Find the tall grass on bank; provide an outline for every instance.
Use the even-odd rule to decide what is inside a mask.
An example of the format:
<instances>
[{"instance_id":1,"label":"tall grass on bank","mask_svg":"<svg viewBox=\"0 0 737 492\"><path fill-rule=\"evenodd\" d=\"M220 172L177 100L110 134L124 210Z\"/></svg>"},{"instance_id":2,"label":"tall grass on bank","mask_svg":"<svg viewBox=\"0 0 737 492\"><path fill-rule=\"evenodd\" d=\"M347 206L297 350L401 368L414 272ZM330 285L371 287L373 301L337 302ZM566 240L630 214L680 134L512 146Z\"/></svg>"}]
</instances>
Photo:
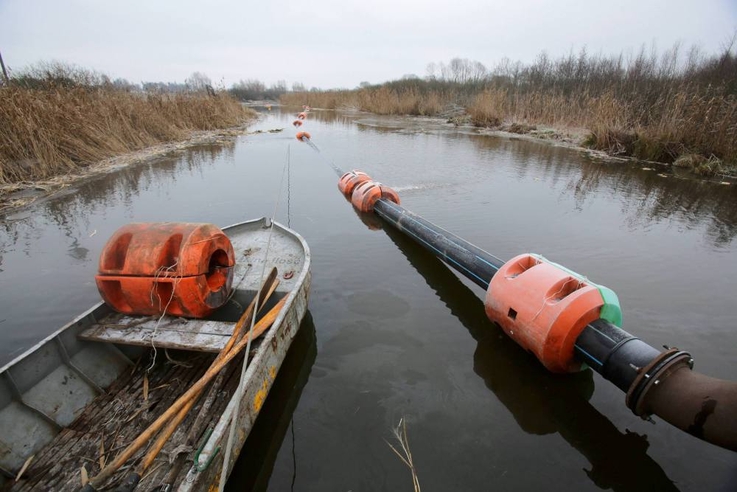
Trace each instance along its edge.
<instances>
[{"instance_id":1,"label":"tall grass on bank","mask_svg":"<svg viewBox=\"0 0 737 492\"><path fill-rule=\"evenodd\" d=\"M49 76L44 78L32 77L19 78L0 88L0 183L6 184L26 180L36 180L76 171L83 167L109 157L160 143L186 139L193 131L218 129L235 126L247 120L252 113L227 94L219 94L215 97L202 93L174 94L148 94L120 89L111 85L70 78Z\"/></svg>"},{"instance_id":2,"label":"tall grass on bank","mask_svg":"<svg viewBox=\"0 0 737 492\"><path fill-rule=\"evenodd\" d=\"M478 62L455 59L437 71L434 64L428 67L428 77L412 77L354 90L318 91L284 94L280 100L286 104L301 104L332 109L346 107L382 114L449 115L459 106L465 109L470 122L478 126L497 128L515 123L588 129L590 134L585 143L594 148L614 154L672 163L681 155L699 155L710 160L718 159L737 166L737 56L732 51L737 42L736 37L721 53L707 57L694 48L682 55L678 45L662 54L642 50L634 56L591 56L584 51L554 60L542 53L533 64L526 65L505 60L490 71Z\"/></svg>"}]
</instances>

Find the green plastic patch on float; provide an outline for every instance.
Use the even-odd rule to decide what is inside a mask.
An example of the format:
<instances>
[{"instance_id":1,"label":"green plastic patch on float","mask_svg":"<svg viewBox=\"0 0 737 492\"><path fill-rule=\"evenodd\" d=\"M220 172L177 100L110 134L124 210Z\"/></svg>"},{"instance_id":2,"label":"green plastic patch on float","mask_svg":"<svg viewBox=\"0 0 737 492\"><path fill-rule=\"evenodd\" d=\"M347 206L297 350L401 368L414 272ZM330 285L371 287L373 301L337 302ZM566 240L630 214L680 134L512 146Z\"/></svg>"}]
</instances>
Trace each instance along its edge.
<instances>
[{"instance_id":1,"label":"green plastic patch on float","mask_svg":"<svg viewBox=\"0 0 737 492\"><path fill-rule=\"evenodd\" d=\"M587 278L559 264L550 261L541 255L537 254L531 253L532 256L539 260L552 265L568 273L572 276L597 288L602 298L603 304L600 311L599 317L621 328L622 326L622 313L621 308L617 294L609 288L595 283L591 281Z\"/></svg>"},{"instance_id":2,"label":"green plastic patch on float","mask_svg":"<svg viewBox=\"0 0 737 492\"><path fill-rule=\"evenodd\" d=\"M622 313L618 297L614 291L604 286L591 283L598 288L604 302L604 304L601 308L600 314L600 318L606 320L620 328L622 327Z\"/></svg>"}]
</instances>

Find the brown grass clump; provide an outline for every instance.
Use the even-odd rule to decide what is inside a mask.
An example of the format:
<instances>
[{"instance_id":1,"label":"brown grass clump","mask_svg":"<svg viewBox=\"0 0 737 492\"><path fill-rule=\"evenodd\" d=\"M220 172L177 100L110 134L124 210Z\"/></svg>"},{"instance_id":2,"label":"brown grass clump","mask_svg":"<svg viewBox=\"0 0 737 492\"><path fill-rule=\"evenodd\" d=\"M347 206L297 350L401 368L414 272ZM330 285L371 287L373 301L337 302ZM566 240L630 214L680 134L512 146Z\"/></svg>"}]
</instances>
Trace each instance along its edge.
<instances>
[{"instance_id":1,"label":"brown grass clump","mask_svg":"<svg viewBox=\"0 0 737 492\"><path fill-rule=\"evenodd\" d=\"M678 157L673 163L674 167L684 168L689 170L695 174L702 176L709 177L719 175L731 174L734 170L729 168L719 159L714 156L706 157L696 154L685 154Z\"/></svg>"},{"instance_id":2,"label":"brown grass clump","mask_svg":"<svg viewBox=\"0 0 737 492\"><path fill-rule=\"evenodd\" d=\"M537 129L536 125L530 125L523 123L512 122L506 130L511 133L520 134L527 134Z\"/></svg>"},{"instance_id":3,"label":"brown grass clump","mask_svg":"<svg viewBox=\"0 0 737 492\"><path fill-rule=\"evenodd\" d=\"M228 95L220 94L214 97L203 93L157 94L132 92L107 85L86 85L74 80L32 79L35 83L13 83L0 87L0 183L10 183L25 180L35 180L75 171L103 159L159 143L185 139L194 131L219 129L242 124L253 114Z\"/></svg>"}]
</instances>

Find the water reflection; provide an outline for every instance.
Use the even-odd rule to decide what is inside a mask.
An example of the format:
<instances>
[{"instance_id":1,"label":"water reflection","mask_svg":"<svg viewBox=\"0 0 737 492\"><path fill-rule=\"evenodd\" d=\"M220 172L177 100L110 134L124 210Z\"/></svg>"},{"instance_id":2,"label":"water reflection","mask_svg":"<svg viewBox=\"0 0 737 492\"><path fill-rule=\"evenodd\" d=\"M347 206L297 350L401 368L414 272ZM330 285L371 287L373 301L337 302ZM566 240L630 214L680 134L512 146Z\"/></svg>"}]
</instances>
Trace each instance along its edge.
<instances>
[{"instance_id":1,"label":"water reflection","mask_svg":"<svg viewBox=\"0 0 737 492\"><path fill-rule=\"evenodd\" d=\"M571 159L571 150L544 144L533 144L529 142L477 136L466 136L481 152L513 156L518 179L527 179L529 174L556 187L562 183L561 196L570 195L574 197L576 210L581 211L590 203L608 197L616 200L630 227L644 227L658 221L674 220L691 229L704 225L706 237L716 247L727 246L737 236L737 188L733 185L725 185L672 173L666 168L643 169L643 165L635 163L609 163L597 162L589 158Z\"/></svg>"},{"instance_id":2,"label":"water reflection","mask_svg":"<svg viewBox=\"0 0 737 492\"><path fill-rule=\"evenodd\" d=\"M283 444L287 431L291 430L291 447L294 454L295 438L293 416L303 390L308 380L317 355L316 330L310 311L308 312L294 338L273 385L235 465L226 487L230 491L259 491L266 490L272 473L278 453ZM292 485L296 478L296 455L292 454L294 467Z\"/></svg>"},{"instance_id":3,"label":"water reflection","mask_svg":"<svg viewBox=\"0 0 737 492\"><path fill-rule=\"evenodd\" d=\"M129 211L133 203L143 192L175 183L184 174L200 173L203 168L216 166L220 158L232 159L235 145L231 142L189 147L184 153L173 153L143 164L134 164L100 176L93 177L59 193L35 206L39 210L18 219L0 221L2 232L0 236L0 263L2 250L24 244L28 246L39 241L43 233L43 227L53 226L59 230L68 241L66 248L68 256L75 260L87 262L88 249L79 244L80 237L96 233L95 224L90 224L90 217L100 210L109 210L120 204ZM49 224L39 224L39 220L46 220Z\"/></svg>"},{"instance_id":4,"label":"water reflection","mask_svg":"<svg viewBox=\"0 0 737 492\"><path fill-rule=\"evenodd\" d=\"M617 196L621 204L623 214L627 216L631 225L641 225L660 220L677 220L689 227L696 227L705 222L706 235L715 246L726 246L734 239L737 232L737 209L734 205L736 195L734 186L727 186L675 174L662 174L659 169L651 171L628 165L617 166L590 164L582 167L580 175L569 182L567 189L573 193L578 207L582 208L586 201L607 190L608 194Z\"/></svg>"},{"instance_id":5,"label":"water reflection","mask_svg":"<svg viewBox=\"0 0 737 492\"><path fill-rule=\"evenodd\" d=\"M368 133L380 136L388 134L425 132L444 136L440 148L429 142L422 143L439 151L447 149L449 143L471 143L476 150L471 166L481 168L485 173L478 178L491 179L501 166L519 181L529 180L545 182L549 187L560 191L561 198L573 197L575 210L581 212L596 202L612 201L630 229L652 227L653 223L672 221L688 229L703 228L705 240L717 248L727 247L737 237L737 186L720 184L675 173L668 168L656 167L651 170L643 170L644 164L601 162L583 154L577 155L570 149L542 142L532 142L514 137L508 138L476 134L474 130L458 129L437 121L410 118L382 117L357 113L348 115L329 111L313 111L309 117L334 126L356 128L359 133ZM445 169L451 163L439 162ZM443 159L430 154L431 159ZM435 162L427 161L428 167Z\"/></svg>"},{"instance_id":6,"label":"water reflection","mask_svg":"<svg viewBox=\"0 0 737 492\"><path fill-rule=\"evenodd\" d=\"M662 469L647 453L649 445L646 436L627 431L623 433L588 402L595 389L591 370L570 375L555 375L548 372L530 355L517 345L486 317L482 301L446 267L439 260L392 227L386 226L384 231L452 313L466 328L477 343L474 355L474 371L512 414L522 430L530 434L541 435L557 433L591 462L591 469L583 471L598 488L626 491L678 490ZM364 218L374 229L377 225L372 215Z\"/></svg>"}]
</instances>

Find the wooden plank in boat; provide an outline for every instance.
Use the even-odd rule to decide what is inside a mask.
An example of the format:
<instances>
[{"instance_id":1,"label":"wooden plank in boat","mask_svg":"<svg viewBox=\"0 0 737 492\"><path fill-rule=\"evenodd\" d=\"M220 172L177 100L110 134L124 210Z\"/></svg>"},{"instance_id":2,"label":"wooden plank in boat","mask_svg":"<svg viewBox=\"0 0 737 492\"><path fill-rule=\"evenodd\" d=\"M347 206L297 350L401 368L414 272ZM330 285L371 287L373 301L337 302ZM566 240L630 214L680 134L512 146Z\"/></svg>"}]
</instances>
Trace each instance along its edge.
<instances>
[{"instance_id":1,"label":"wooden plank in boat","mask_svg":"<svg viewBox=\"0 0 737 492\"><path fill-rule=\"evenodd\" d=\"M185 322L174 318L167 322L163 320L157 328L155 319L149 318L139 319L131 317L122 317L114 323L103 322L95 325L79 334L78 337L83 340L143 346L149 346L153 344L158 348L164 348L188 350L207 352L219 352L226 344L233 330L234 323L213 321L189 320Z\"/></svg>"}]
</instances>

